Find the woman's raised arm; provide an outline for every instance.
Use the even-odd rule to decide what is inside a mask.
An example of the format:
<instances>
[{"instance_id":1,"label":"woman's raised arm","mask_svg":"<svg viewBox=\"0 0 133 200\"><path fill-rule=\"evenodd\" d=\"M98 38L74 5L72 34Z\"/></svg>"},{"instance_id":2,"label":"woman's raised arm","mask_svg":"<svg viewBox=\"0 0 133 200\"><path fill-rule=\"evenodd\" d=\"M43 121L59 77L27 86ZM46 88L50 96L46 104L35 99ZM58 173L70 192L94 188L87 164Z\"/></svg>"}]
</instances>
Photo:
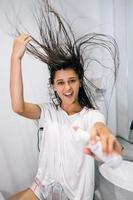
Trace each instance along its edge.
<instances>
[{"instance_id":1,"label":"woman's raised arm","mask_svg":"<svg viewBox=\"0 0 133 200\"><path fill-rule=\"evenodd\" d=\"M10 78L10 91L12 107L13 111L25 117L33 119L38 119L40 116L41 111L39 106L35 104L25 102L24 100L23 91L23 82L22 75L21 62L24 55L26 49L26 45L32 40L29 34L21 34L21 35L15 38L14 40L11 57L11 61Z\"/></svg>"}]
</instances>

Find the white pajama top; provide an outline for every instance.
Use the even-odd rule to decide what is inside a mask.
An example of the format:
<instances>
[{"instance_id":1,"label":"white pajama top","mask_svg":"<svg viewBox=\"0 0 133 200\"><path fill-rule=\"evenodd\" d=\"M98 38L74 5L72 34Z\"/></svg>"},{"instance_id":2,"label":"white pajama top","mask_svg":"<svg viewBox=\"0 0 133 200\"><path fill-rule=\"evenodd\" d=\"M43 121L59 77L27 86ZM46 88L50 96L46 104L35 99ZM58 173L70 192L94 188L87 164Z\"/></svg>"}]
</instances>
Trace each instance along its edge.
<instances>
[{"instance_id":1,"label":"white pajama top","mask_svg":"<svg viewBox=\"0 0 133 200\"><path fill-rule=\"evenodd\" d=\"M80 126L83 130L88 131L88 136L92 127L96 122L105 122L104 116L97 110L89 109L85 107L79 112L73 115L69 115L60 107L56 108L52 103L47 103L42 105L41 106L41 116L39 120L39 126L44 127L41 142L38 170L35 180L39 187L43 196L47 199L53 185L56 184L60 185L67 197L71 200L92 200L94 191L94 159L90 156L85 154L83 151L85 144L82 140L79 140L76 136L76 131L72 128L72 124L77 120L80 121Z\"/></svg>"}]
</instances>

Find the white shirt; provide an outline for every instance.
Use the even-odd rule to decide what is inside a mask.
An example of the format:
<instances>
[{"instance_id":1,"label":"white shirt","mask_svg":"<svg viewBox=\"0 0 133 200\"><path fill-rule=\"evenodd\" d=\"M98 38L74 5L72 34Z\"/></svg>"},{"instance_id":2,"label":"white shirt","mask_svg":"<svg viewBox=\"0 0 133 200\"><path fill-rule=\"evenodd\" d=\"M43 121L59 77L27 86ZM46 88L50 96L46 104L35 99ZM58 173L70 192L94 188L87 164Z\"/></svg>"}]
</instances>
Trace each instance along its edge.
<instances>
[{"instance_id":1,"label":"white shirt","mask_svg":"<svg viewBox=\"0 0 133 200\"><path fill-rule=\"evenodd\" d=\"M70 200L92 200L94 191L94 160L91 156L85 155L83 151L85 144L83 141L77 139L75 130L72 127L72 123L76 120L80 120L80 125L83 130L88 131L88 136L93 125L97 122L105 122L104 116L97 110L89 109L85 107L80 112L73 115L69 115L60 107L56 108L53 104L50 103L41 105L41 111L42 109L41 116L39 121L39 125L44 127L41 143L38 171L36 177L42 187L42 190L46 196L50 191L51 186L56 183L59 183Z\"/></svg>"}]
</instances>

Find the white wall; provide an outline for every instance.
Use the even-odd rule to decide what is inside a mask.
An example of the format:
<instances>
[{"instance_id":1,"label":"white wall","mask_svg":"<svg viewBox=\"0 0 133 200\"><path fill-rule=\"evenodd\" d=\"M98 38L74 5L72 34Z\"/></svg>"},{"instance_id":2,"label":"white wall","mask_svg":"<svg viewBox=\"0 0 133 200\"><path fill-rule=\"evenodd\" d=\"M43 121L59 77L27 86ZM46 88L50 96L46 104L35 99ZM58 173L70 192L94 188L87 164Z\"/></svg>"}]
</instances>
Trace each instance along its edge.
<instances>
[{"instance_id":1,"label":"white wall","mask_svg":"<svg viewBox=\"0 0 133 200\"><path fill-rule=\"evenodd\" d=\"M132 54L133 48L133 37L132 39L133 33L133 12L132 14L133 6L133 1L131 0L128 1L124 0L118 0L116 1L114 0L114 24L115 36L117 40L119 46L120 52L120 66L118 79L117 84L117 126L118 134L127 139L128 139L128 135L131 121L133 120L133 81L132 77L133 73L133 66L132 68L133 62L133 58Z\"/></svg>"},{"instance_id":2,"label":"white wall","mask_svg":"<svg viewBox=\"0 0 133 200\"><path fill-rule=\"evenodd\" d=\"M127 47L128 63L128 70L127 74L128 86L128 102L129 108L128 106L128 111L129 115L128 113L129 118L128 123L128 127L130 128L131 121L133 120L133 53L132 55L133 49L133 11L132 13L133 9L133 1L131 0L130 0L126 6L127 14Z\"/></svg>"},{"instance_id":3,"label":"white wall","mask_svg":"<svg viewBox=\"0 0 133 200\"><path fill-rule=\"evenodd\" d=\"M15 11L25 25L32 34L36 34L31 14L32 9L32 0L11 0L13 1L5 0L0 0L0 17L1 21L0 28L0 95L0 190L7 196L28 186L32 183L37 167L38 152L37 149L37 129L33 121L25 119L12 112L10 100L9 87L10 57L13 39L8 33L10 33L14 30L8 24L3 12L7 12L8 16L15 21L13 6L14 5ZM62 0L52 0L53 4L66 16L70 19L75 29L79 35L85 32L97 32L113 34L113 18L112 1L100 0ZM28 55L25 55L23 62L23 69L24 89L25 99L31 102L40 103L48 100L47 91L48 72L46 66ZM115 131L115 103L113 99L111 106L111 110L109 120L110 127ZM60 3L60 8L57 7Z\"/></svg>"},{"instance_id":4,"label":"white wall","mask_svg":"<svg viewBox=\"0 0 133 200\"><path fill-rule=\"evenodd\" d=\"M1 44L0 53L0 122L0 185L0 191L4 192L6 196L27 187L31 184L36 172L38 155L37 144L37 128L32 120L28 120L23 118L12 112L9 91L9 81L10 61L10 57L13 39L8 33L12 33L13 29L11 29L4 16L3 12L6 11L12 18L13 14L9 4L15 3L17 11L17 5L20 10L22 15L21 7L27 7L28 5L27 1L14 1L10 2L4 1L0 1L1 5L0 16L1 20L0 37ZM24 86L25 90L24 94L27 101L40 103L47 100L47 79L48 75L47 68L43 64L27 55L25 55L23 62L23 70ZM24 17L23 19L25 24L28 23L26 17L26 13L24 13ZM30 30L32 33L35 29L31 23Z\"/></svg>"}]
</instances>

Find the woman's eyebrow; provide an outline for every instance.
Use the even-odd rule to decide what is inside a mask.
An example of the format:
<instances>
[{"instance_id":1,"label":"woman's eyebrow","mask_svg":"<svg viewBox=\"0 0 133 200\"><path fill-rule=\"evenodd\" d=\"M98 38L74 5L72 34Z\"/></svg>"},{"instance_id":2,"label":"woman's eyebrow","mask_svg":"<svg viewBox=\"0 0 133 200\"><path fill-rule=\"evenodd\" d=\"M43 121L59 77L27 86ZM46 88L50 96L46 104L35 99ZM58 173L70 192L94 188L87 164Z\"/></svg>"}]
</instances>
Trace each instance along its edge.
<instances>
[{"instance_id":1,"label":"woman's eyebrow","mask_svg":"<svg viewBox=\"0 0 133 200\"><path fill-rule=\"evenodd\" d=\"M78 77L69 77L68 80L75 79ZM65 80L63 79L57 79L56 82L63 81Z\"/></svg>"},{"instance_id":2,"label":"woman's eyebrow","mask_svg":"<svg viewBox=\"0 0 133 200\"><path fill-rule=\"evenodd\" d=\"M63 81L63 79L57 79L56 82L61 81Z\"/></svg>"},{"instance_id":3,"label":"woman's eyebrow","mask_svg":"<svg viewBox=\"0 0 133 200\"><path fill-rule=\"evenodd\" d=\"M69 79L76 79L78 77L69 77Z\"/></svg>"},{"instance_id":4,"label":"woman's eyebrow","mask_svg":"<svg viewBox=\"0 0 133 200\"><path fill-rule=\"evenodd\" d=\"M74 77L68 77L68 79L73 79L78 78L76 76ZM63 79L58 79L55 81L61 81L65 79Z\"/></svg>"}]
</instances>

